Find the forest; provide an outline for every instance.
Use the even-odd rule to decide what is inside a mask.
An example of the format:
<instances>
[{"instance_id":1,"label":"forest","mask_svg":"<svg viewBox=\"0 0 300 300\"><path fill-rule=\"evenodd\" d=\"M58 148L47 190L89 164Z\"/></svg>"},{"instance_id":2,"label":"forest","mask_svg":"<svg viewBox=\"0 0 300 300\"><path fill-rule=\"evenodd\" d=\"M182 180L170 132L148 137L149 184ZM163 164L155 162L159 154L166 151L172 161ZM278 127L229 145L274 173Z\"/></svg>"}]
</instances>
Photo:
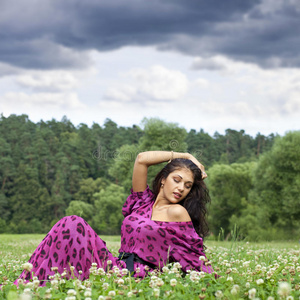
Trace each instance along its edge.
<instances>
[{"instance_id":1,"label":"forest","mask_svg":"<svg viewBox=\"0 0 300 300\"><path fill-rule=\"evenodd\" d=\"M0 116L0 233L46 233L62 216L74 214L81 215L100 234L118 235L123 217L121 212L122 206L130 192L132 169L136 155L141 151L154 150L169 150L192 153L206 168L209 177L205 181L209 189L211 198L208 216L212 239L229 238L235 234L241 239L254 241L265 240L292 240L300 238L300 131L287 132L284 136L274 135L265 136L258 133L254 138L241 130L226 129L224 136L216 131L212 137L202 129L189 131L175 123L168 123L158 118L144 119L140 126L124 127L107 118L102 126L96 123L89 127L85 124L75 126L64 116L61 121L53 120L35 123L29 120L27 115L12 115L8 117ZM149 168L149 186L155 175L162 165Z\"/></svg>"}]
</instances>

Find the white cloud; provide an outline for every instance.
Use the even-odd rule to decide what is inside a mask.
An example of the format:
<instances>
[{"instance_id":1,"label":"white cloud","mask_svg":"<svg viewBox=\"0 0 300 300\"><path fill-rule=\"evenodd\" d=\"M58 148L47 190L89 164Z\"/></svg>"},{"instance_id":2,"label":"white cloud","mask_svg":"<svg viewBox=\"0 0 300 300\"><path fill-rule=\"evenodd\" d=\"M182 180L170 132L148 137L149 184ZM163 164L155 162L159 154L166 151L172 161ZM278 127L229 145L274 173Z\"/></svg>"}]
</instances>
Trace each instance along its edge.
<instances>
[{"instance_id":1,"label":"white cloud","mask_svg":"<svg viewBox=\"0 0 300 300\"><path fill-rule=\"evenodd\" d=\"M75 109L80 109L85 108L84 104L80 102L76 93L41 93L27 94L23 92L7 92L0 100L6 103L7 108L11 106L13 107L18 106L24 107L26 109L30 108L34 109L45 108L49 107L52 108Z\"/></svg>"},{"instance_id":2,"label":"white cloud","mask_svg":"<svg viewBox=\"0 0 300 300\"><path fill-rule=\"evenodd\" d=\"M105 98L123 101L143 101L141 102L150 101L174 101L183 97L188 91L189 82L185 74L176 70L170 70L160 65L156 65L146 69L138 68L140 69L133 69L123 74L123 80L127 81L126 85L118 83L108 89L105 95Z\"/></svg>"},{"instance_id":3,"label":"white cloud","mask_svg":"<svg viewBox=\"0 0 300 300\"><path fill-rule=\"evenodd\" d=\"M78 81L72 73L65 71L38 71L28 72L24 74L20 75L16 77L16 82L22 87L29 88L36 91L65 91L73 89L78 86Z\"/></svg>"}]
</instances>

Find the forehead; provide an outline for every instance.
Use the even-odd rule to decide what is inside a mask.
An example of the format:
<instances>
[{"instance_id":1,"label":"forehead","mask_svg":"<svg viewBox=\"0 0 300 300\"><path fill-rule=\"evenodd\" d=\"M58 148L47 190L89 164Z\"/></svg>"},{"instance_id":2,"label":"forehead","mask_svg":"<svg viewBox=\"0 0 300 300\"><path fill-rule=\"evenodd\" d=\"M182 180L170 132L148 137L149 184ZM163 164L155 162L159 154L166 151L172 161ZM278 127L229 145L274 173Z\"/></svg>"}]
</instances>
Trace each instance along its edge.
<instances>
[{"instance_id":1,"label":"forehead","mask_svg":"<svg viewBox=\"0 0 300 300\"><path fill-rule=\"evenodd\" d=\"M192 171L186 168L181 168L179 169L178 169L170 173L169 176L171 175L172 176L176 176L176 175L180 177L185 181L195 182L194 181L194 177Z\"/></svg>"}]
</instances>

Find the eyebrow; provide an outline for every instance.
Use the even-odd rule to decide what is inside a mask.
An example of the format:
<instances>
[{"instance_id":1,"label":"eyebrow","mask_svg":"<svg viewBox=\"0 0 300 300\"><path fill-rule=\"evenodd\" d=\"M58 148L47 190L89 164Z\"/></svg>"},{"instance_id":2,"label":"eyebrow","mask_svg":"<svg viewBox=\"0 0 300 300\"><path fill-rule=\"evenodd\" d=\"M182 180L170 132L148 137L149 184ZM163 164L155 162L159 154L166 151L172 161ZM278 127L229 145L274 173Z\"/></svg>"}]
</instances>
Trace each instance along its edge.
<instances>
[{"instance_id":1,"label":"eyebrow","mask_svg":"<svg viewBox=\"0 0 300 300\"><path fill-rule=\"evenodd\" d=\"M183 178L181 175L177 174L175 175L179 176L182 180ZM193 181L188 181L185 183L193 183Z\"/></svg>"}]
</instances>

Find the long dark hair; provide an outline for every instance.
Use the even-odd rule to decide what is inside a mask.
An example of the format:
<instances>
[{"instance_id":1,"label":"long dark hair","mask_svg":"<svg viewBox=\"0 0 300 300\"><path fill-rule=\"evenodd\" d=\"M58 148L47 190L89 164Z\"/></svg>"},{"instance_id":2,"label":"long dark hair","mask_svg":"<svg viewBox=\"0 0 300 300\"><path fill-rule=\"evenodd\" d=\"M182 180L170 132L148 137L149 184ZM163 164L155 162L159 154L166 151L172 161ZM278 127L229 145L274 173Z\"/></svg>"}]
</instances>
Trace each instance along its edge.
<instances>
[{"instance_id":1,"label":"long dark hair","mask_svg":"<svg viewBox=\"0 0 300 300\"><path fill-rule=\"evenodd\" d=\"M206 219L207 211L206 205L210 202L210 197L206 186L202 178L202 173L200 169L190 160L181 158L178 158L173 160L164 167L156 176L153 182L153 191L156 198L160 190L162 179L166 179L168 175L176 170L184 168L189 169L193 174L194 178L194 182L192 187L186 198L178 203L185 207L191 218L195 230L199 236L203 238L208 235L209 231L208 224Z\"/></svg>"}]
</instances>

